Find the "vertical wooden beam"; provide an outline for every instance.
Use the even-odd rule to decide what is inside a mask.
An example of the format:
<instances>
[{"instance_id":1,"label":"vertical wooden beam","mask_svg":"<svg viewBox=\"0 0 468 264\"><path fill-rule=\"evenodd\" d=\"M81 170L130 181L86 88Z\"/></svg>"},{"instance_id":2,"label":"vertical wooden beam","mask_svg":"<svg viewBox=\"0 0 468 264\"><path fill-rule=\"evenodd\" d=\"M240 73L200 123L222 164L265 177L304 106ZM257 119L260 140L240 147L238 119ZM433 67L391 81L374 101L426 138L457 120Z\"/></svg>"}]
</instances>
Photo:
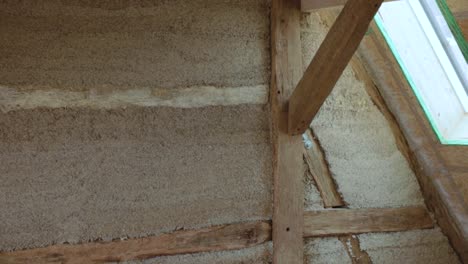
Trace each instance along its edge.
<instances>
[{"instance_id":1,"label":"vertical wooden beam","mask_svg":"<svg viewBox=\"0 0 468 264\"><path fill-rule=\"evenodd\" d=\"M302 140L301 136L291 136L287 135L288 113L287 101L303 73L300 34L300 0L272 0L272 7L272 79L270 97L271 101L274 162L273 161L274 184L273 239L273 262L278 264L287 263L303 263L303 208L304 198L303 177Z\"/></svg>"},{"instance_id":2,"label":"vertical wooden beam","mask_svg":"<svg viewBox=\"0 0 468 264\"><path fill-rule=\"evenodd\" d=\"M384 0L353 0L348 1L327 35L291 97L289 103L289 133L293 135L302 134L310 124L312 120L330 93L353 55L357 49L366 32L369 25Z\"/></svg>"}]
</instances>

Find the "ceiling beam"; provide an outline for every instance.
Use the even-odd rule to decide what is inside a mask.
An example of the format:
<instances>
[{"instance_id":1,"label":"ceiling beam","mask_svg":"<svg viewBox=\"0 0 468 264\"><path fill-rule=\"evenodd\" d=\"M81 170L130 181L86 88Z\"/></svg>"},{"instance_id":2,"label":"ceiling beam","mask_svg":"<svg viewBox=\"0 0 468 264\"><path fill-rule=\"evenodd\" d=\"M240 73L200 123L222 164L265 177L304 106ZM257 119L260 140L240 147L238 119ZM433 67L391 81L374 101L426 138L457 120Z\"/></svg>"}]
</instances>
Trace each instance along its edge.
<instances>
[{"instance_id":1,"label":"ceiling beam","mask_svg":"<svg viewBox=\"0 0 468 264\"><path fill-rule=\"evenodd\" d=\"M328 96L331 92L342 73L357 49L367 30L370 23L384 0L353 0L347 2L343 9L328 33L293 93L289 101L289 119L288 130L290 135L295 135L304 133Z\"/></svg>"}]
</instances>

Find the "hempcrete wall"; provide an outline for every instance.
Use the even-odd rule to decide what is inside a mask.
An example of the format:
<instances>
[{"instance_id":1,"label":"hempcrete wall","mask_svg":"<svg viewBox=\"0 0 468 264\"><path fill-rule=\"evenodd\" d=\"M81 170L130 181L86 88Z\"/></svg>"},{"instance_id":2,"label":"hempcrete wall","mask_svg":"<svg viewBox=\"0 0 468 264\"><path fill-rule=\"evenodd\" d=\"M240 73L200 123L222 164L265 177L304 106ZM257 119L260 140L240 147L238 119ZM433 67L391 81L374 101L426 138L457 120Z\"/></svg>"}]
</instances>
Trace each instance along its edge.
<instances>
[{"instance_id":1,"label":"hempcrete wall","mask_svg":"<svg viewBox=\"0 0 468 264\"><path fill-rule=\"evenodd\" d=\"M0 202L0 251L39 247L63 242L75 243L99 239L106 240L127 237L137 237L180 229L271 218L272 208L272 181L269 121L265 90L258 100L249 100L249 90L268 89L270 61L269 54L269 1L214 0L176 1L57 1L0 1ZM130 97L139 91L159 91L153 97L164 98L183 88L197 89L203 85L217 90L242 88L246 94L231 102L226 94L219 98L230 102L224 106L205 106L203 102L194 104L194 108L162 107L146 107L120 102L101 108L98 100L90 107L73 105L76 91L84 101L96 94L106 98L123 91ZM253 259L268 259L269 249L268 245L249 251ZM11 101L21 102L12 107Z\"/></svg>"},{"instance_id":2,"label":"hempcrete wall","mask_svg":"<svg viewBox=\"0 0 468 264\"><path fill-rule=\"evenodd\" d=\"M374 208L399 207L419 205L425 206L417 181L406 160L398 149L389 124L366 92L364 83L356 78L352 68L348 66L310 126L314 131L323 148L333 176L348 208ZM411 263L430 264L460 263L447 239L438 227L430 230L418 230L385 234L377 233L358 235L362 250L367 252L374 263ZM306 263L352 263L342 243L336 237L307 239L305 246ZM324 24L317 13L303 15L301 23L301 33L303 52L303 64L307 67L330 27ZM305 183L305 210L324 210L323 203L310 175L306 174Z\"/></svg>"}]
</instances>

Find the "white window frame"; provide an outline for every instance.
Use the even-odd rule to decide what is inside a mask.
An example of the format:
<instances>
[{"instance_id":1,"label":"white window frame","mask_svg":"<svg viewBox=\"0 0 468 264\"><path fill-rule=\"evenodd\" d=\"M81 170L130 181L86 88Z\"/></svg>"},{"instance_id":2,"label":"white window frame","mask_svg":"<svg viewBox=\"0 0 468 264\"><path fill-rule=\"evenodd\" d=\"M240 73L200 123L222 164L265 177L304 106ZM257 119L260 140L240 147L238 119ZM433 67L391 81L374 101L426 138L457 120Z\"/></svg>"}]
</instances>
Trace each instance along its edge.
<instances>
[{"instance_id":1,"label":"white window frame","mask_svg":"<svg viewBox=\"0 0 468 264\"><path fill-rule=\"evenodd\" d=\"M443 144L468 145L468 95L466 90L468 81L468 66L448 26L439 9L435 0L401 0L399 1L387 2L383 4L375 18L391 49L399 63L428 118L435 132Z\"/></svg>"}]
</instances>

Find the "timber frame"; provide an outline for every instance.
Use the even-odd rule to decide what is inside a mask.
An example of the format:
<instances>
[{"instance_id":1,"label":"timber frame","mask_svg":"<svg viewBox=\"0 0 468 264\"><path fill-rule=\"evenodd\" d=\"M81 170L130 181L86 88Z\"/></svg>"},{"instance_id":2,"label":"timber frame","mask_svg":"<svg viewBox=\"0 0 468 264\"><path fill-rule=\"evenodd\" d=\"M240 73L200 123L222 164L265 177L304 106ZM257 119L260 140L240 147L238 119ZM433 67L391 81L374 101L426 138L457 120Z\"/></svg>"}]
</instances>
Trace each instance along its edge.
<instances>
[{"instance_id":1,"label":"timber frame","mask_svg":"<svg viewBox=\"0 0 468 264\"><path fill-rule=\"evenodd\" d=\"M288 130L291 135L303 134L332 90L357 49L366 32L369 25L384 0L354 0L348 1L328 33L290 98L289 103L289 119Z\"/></svg>"},{"instance_id":2,"label":"timber frame","mask_svg":"<svg viewBox=\"0 0 468 264\"><path fill-rule=\"evenodd\" d=\"M401 132L397 133L405 140L400 141L400 150L404 153L417 177L427 205L434 214L437 221L464 263L468 263L468 194L462 189L467 187L455 179L466 179L468 175L468 146L456 146L442 145L432 129L417 99L405 78L377 26L374 22L371 26L372 33L365 37L358 53L359 58L375 82L376 91L383 99L389 110L389 121Z\"/></svg>"},{"instance_id":3,"label":"timber frame","mask_svg":"<svg viewBox=\"0 0 468 264\"><path fill-rule=\"evenodd\" d=\"M103 243L94 242L77 245L56 245L44 248L0 253L0 263L57 263L100 263L108 261L121 261L152 258L158 256L241 249L273 241L273 263L304 263L304 238L322 236L339 236L355 263L356 256L370 262L369 256L360 250L359 241L350 235L371 232L388 232L430 228L434 226L433 220L424 207L356 209L345 209L346 203L337 190L327 166L324 152L308 126L329 94L348 63L362 71L365 67L352 56L358 48L371 21L384 0L349 0L343 9L307 70L303 74L300 31L301 0L272 0L271 27L272 76L270 94L270 103L272 128L274 200L272 221L257 221L216 226L195 230L182 230L162 235ZM442 228L447 229L452 242L466 262L466 228L460 230L459 223L450 219L455 214L466 214L466 210L449 206L445 196L428 197L430 207L434 210ZM312 174L326 207L331 209L309 212L304 211L304 187L303 178L305 168ZM417 152L420 146L410 139L411 153L403 151L407 158L418 160L413 165L415 170L434 159ZM418 173L424 193L437 193L438 186L421 179L423 173L443 181L433 170ZM322 5L313 8L342 4L344 0L302 0L303 10L305 3ZM305 148L300 135L305 132L315 146L312 151ZM368 72L371 67L381 66L382 61L371 61L362 50ZM404 149L409 147L398 127L394 132ZM380 109L386 107L378 91L370 90L370 94L379 98L376 102ZM395 95L382 84L384 96L393 102ZM402 132L409 137L416 132L410 127ZM398 112L399 104L391 104L391 112ZM387 119L394 121L394 116L389 112L384 112ZM375 43L365 40L365 48L371 48ZM466 226L467 217L460 223ZM445 172L444 168L434 168L441 171ZM403 118L397 113L396 118ZM372 80L366 80L372 85Z\"/></svg>"}]
</instances>

